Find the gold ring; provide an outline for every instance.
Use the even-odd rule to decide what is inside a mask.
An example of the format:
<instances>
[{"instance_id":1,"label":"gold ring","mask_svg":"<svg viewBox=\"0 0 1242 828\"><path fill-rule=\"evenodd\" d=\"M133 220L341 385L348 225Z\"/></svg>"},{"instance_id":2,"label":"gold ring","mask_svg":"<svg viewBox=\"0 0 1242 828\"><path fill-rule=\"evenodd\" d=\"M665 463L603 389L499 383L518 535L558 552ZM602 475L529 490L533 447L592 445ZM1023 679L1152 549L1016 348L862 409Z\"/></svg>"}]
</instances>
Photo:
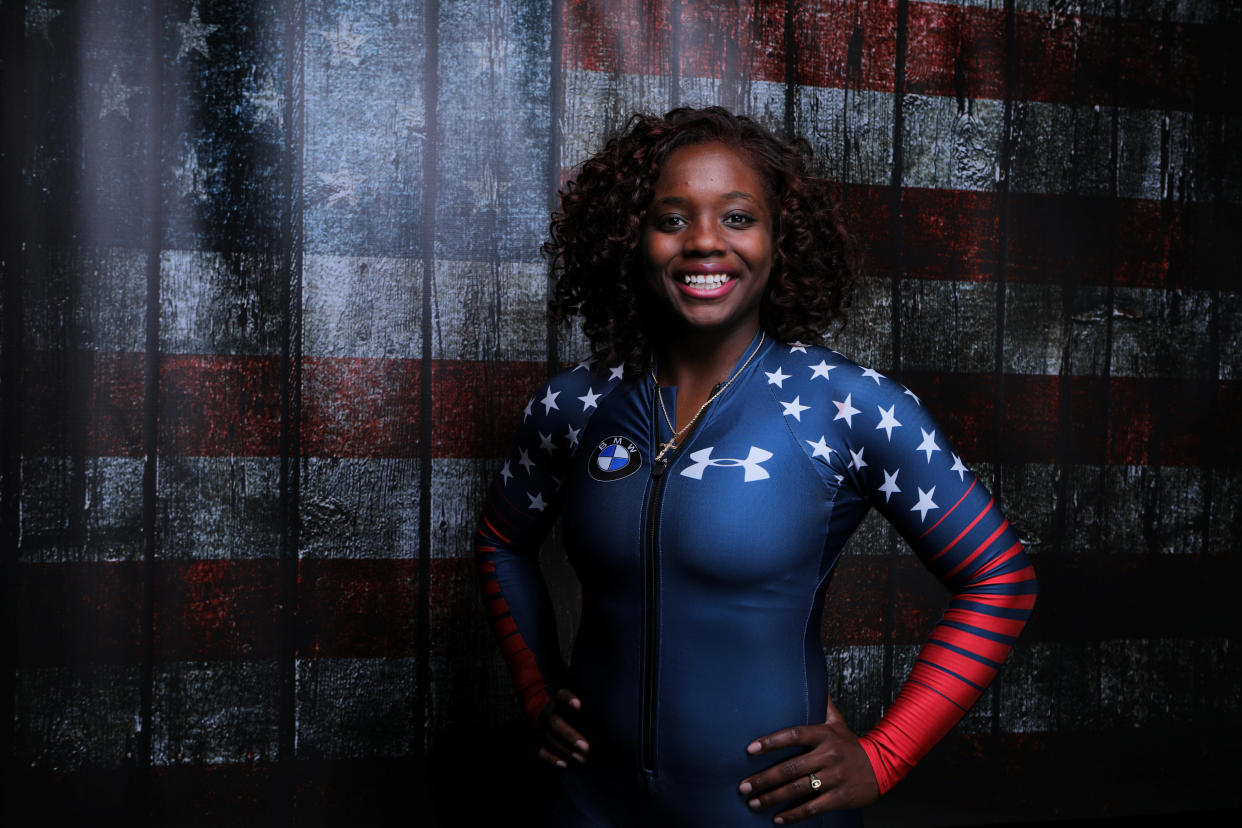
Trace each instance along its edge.
<instances>
[{"instance_id":1,"label":"gold ring","mask_svg":"<svg viewBox=\"0 0 1242 828\"><path fill-rule=\"evenodd\" d=\"M813 771L809 775L811 790L818 790L822 786L822 782Z\"/></svg>"}]
</instances>

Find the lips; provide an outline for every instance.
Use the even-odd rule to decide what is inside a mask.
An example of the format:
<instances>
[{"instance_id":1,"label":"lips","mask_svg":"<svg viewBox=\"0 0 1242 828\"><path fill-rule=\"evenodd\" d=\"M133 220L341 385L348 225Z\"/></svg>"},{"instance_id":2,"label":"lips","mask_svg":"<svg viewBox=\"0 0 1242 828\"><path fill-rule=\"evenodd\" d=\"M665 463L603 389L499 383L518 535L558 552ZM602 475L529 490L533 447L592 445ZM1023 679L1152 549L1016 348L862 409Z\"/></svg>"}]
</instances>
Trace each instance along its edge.
<instances>
[{"instance_id":1,"label":"lips","mask_svg":"<svg viewBox=\"0 0 1242 828\"><path fill-rule=\"evenodd\" d=\"M737 280L732 273L725 272L682 273L680 280L676 282L678 289L685 295L697 298L713 298L727 294L736 286Z\"/></svg>"}]
</instances>

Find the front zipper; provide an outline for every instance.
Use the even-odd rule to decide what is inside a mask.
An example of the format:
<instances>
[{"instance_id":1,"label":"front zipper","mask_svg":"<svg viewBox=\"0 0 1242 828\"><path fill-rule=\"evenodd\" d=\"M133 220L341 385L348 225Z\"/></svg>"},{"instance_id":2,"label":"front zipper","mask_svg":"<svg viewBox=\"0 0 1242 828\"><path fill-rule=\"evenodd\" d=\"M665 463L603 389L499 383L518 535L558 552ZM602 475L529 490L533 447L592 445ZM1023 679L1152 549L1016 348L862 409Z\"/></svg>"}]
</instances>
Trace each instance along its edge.
<instances>
[{"instance_id":1,"label":"front zipper","mask_svg":"<svg viewBox=\"0 0 1242 828\"><path fill-rule=\"evenodd\" d=\"M667 472L706 416L706 411L702 418L691 427L683 437L682 444L674 449L663 459L652 462L652 485L647 502L647 515L645 560L645 627L644 680L642 704L643 729L642 734L642 764L644 771L651 773L656 771L655 755L656 751L655 717L656 679L659 650L659 594L658 583L659 567L657 538L659 526L659 515ZM653 405L655 446L660 444L659 399ZM655 395L661 394L658 384L655 388ZM720 386L716 384L710 393L715 393Z\"/></svg>"}]
</instances>

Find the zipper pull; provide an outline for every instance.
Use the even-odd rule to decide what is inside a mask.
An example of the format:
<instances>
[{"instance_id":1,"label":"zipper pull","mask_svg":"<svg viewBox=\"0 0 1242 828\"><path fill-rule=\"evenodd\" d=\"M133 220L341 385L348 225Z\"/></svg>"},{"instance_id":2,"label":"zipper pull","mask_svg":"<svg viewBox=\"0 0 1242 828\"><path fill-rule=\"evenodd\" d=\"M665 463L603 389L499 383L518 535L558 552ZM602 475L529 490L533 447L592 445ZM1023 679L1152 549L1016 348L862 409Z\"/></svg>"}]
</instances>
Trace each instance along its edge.
<instances>
[{"instance_id":1,"label":"zipper pull","mask_svg":"<svg viewBox=\"0 0 1242 828\"><path fill-rule=\"evenodd\" d=\"M652 476L657 479L663 476L668 467L668 461L662 458L653 462L652 469Z\"/></svg>"}]
</instances>

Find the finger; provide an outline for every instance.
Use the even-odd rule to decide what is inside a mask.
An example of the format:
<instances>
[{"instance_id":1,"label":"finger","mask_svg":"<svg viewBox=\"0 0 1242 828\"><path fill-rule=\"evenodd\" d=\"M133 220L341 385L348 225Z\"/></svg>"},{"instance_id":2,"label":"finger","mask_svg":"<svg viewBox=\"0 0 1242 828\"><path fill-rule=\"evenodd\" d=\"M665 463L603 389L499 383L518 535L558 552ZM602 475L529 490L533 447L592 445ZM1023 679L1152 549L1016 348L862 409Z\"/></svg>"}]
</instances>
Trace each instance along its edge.
<instances>
[{"instance_id":1,"label":"finger","mask_svg":"<svg viewBox=\"0 0 1242 828\"><path fill-rule=\"evenodd\" d=\"M772 790L752 796L747 802L748 806L753 810L758 810L785 803L798 799L803 799L816 792L812 785L809 773Z\"/></svg>"},{"instance_id":2,"label":"finger","mask_svg":"<svg viewBox=\"0 0 1242 828\"><path fill-rule=\"evenodd\" d=\"M834 803L831 793L821 795L796 807L780 813L773 818L773 822L779 825L795 823L824 813L833 809Z\"/></svg>"},{"instance_id":3,"label":"finger","mask_svg":"<svg viewBox=\"0 0 1242 828\"><path fill-rule=\"evenodd\" d=\"M538 751L538 757L544 761L559 768L564 769L568 767L566 760L556 755L545 747L541 746Z\"/></svg>"},{"instance_id":4,"label":"finger","mask_svg":"<svg viewBox=\"0 0 1242 828\"><path fill-rule=\"evenodd\" d=\"M744 795L759 794L793 782L801 777L809 780L809 773L816 769L806 753L791 758L743 781L739 786L739 791Z\"/></svg>"},{"instance_id":5,"label":"finger","mask_svg":"<svg viewBox=\"0 0 1242 828\"><path fill-rule=\"evenodd\" d=\"M557 701L566 704L575 710L581 710L581 701L572 691L567 688L563 688L557 692L555 697Z\"/></svg>"},{"instance_id":6,"label":"finger","mask_svg":"<svg viewBox=\"0 0 1242 828\"><path fill-rule=\"evenodd\" d=\"M589 744L580 732L576 729L561 715L554 713L548 717L548 723L550 734L560 742L576 750L584 753L589 751Z\"/></svg>"},{"instance_id":7,"label":"finger","mask_svg":"<svg viewBox=\"0 0 1242 828\"><path fill-rule=\"evenodd\" d=\"M748 754L757 755L773 750L797 745L811 746L820 741L816 734L816 726L794 726L763 736L749 744L746 749Z\"/></svg>"}]
</instances>

